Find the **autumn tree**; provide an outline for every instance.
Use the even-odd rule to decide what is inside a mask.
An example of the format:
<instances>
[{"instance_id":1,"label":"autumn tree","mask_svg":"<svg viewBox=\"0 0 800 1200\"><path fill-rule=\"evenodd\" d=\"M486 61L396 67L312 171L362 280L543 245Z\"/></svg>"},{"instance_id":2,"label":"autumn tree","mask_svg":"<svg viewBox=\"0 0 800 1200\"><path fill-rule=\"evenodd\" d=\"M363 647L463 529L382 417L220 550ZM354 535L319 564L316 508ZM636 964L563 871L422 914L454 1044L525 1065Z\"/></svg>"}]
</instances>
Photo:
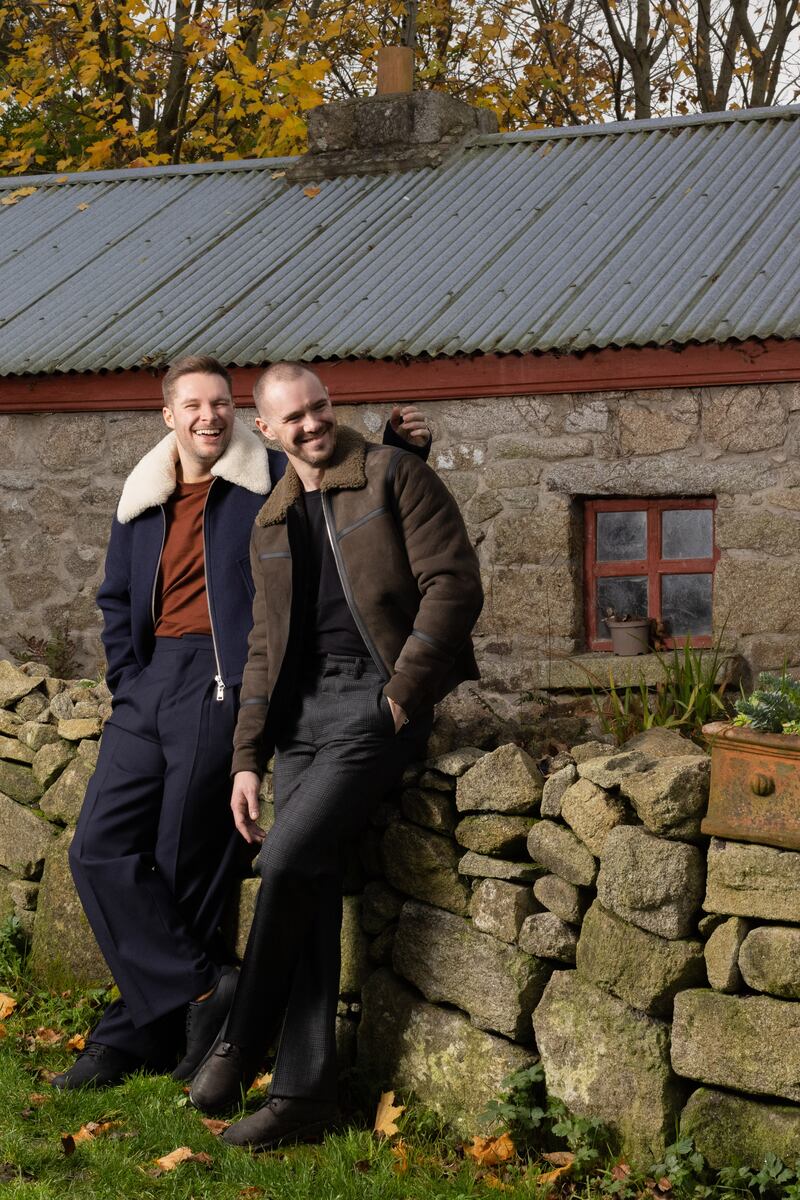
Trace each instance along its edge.
<instances>
[{"instance_id":1,"label":"autumn tree","mask_svg":"<svg viewBox=\"0 0 800 1200\"><path fill-rule=\"evenodd\" d=\"M0 1L0 169L9 172L85 169L300 153L304 148L307 110L324 101L374 92L376 47L398 41L414 44L418 83L494 109L504 130L788 101L798 96L798 0L528 0L522 5L503 0L312 0L301 8L296 0L13 0Z\"/></svg>"}]
</instances>

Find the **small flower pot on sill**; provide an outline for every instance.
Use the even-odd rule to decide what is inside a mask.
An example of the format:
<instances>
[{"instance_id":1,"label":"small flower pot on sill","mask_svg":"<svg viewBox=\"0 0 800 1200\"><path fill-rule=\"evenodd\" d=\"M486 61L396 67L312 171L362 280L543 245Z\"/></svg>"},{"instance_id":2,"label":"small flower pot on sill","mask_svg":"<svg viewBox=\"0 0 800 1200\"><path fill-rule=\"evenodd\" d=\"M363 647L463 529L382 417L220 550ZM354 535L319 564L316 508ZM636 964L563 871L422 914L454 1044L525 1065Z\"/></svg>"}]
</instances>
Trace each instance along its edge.
<instances>
[{"instance_id":1,"label":"small flower pot on sill","mask_svg":"<svg viewBox=\"0 0 800 1200\"><path fill-rule=\"evenodd\" d=\"M711 776L708 812L701 825L702 832L717 837L790 849L800 849L800 735L759 732L750 728L732 726L722 721L704 725L703 732L711 752Z\"/></svg>"},{"instance_id":2,"label":"small flower pot on sill","mask_svg":"<svg viewBox=\"0 0 800 1200\"><path fill-rule=\"evenodd\" d=\"M607 616L606 622L611 635L612 647L614 654L622 656L629 656L641 654L648 654L650 650L649 638L650 632L650 618L632 619L621 621Z\"/></svg>"}]
</instances>

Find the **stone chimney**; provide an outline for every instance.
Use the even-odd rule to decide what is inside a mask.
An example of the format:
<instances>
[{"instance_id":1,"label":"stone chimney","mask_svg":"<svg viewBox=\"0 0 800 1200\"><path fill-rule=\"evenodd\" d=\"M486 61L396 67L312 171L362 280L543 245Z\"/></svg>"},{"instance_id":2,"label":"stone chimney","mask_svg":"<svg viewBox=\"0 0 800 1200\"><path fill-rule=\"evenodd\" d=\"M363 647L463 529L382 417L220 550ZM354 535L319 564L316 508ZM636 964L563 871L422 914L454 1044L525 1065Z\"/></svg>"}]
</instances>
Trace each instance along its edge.
<instances>
[{"instance_id":1,"label":"stone chimney","mask_svg":"<svg viewBox=\"0 0 800 1200\"><path fill-rule=\"evenodd\" d=\"M496 115L487 109L475 108L444 93L429 91L413 91L413 51L406 47L386 47L379 51L378 95L318 106L308 113L308 151L285 173L289 182L304 182L346 175L377 174L437 166L469 135L497 133L498 129Z\"/></svg>"}]
</instances>

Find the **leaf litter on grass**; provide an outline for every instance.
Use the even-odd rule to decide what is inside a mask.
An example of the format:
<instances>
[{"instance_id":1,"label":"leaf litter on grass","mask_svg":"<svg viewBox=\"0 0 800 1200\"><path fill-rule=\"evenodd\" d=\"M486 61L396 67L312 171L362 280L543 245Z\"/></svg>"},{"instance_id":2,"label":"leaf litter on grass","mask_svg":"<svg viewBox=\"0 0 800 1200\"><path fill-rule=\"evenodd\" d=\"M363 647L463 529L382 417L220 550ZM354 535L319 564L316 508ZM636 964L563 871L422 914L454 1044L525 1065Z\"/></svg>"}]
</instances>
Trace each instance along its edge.
<instances>
[{"instance_id":1,"label":"leaf litter on grass","mask_svg":"<svg viewBox=\"0 0 800 1200\"><path fill-rule=\"evenodd\" d=\"M75 1133L61 1134L61 1143L65 1155L70 1157L75 1151L76 1145L82 1142L96 1139L121 1126L121 1122L114 1120L105 1120L98 1122L89 1121Z\"/></svg>"},{"instance_id":2,"label":"leaf litter on grass","mask_svg":"<svg viewBox=\"0 0 800 1200\"><path fill-rule=\"evenodd\" d=\"M205 1152L193 1152L189 1146L184 1146L178 1148L166 1155L154 1160L155 1166L146 1169L146 1174L156 1178L173 1171L183 1163L192 1162L197 1163L209 1170L213 1164L213 1157Z\"/></svg>"},{"instance_id":3,"label":"leaf litter on grass","mask_svg":"<svg viewBox=\"0 0 800 1200\"><path fill-rule=\"evenodd\" d=\"M383 1092L379 1099L373 1129L381 1137L392 1138L400 1132L395 1120L405 1111L406 1105L395 1105L395 1091Z\"/></svg>"}]
</instances>

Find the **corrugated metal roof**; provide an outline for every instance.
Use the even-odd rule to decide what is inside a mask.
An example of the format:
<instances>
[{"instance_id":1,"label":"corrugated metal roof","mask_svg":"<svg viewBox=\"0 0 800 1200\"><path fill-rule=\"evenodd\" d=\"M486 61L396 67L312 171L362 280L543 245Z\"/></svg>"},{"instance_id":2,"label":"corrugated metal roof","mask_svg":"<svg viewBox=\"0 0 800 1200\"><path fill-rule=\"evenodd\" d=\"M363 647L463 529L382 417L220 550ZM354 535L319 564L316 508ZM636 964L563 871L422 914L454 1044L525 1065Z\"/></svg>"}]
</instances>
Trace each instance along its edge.
<instances>
[{"instance_id":1,"label":"corrugated metal roof","mask_svg":"<svg viewBox=\"0 0 800 1200\"><path fill-rule=\"evenodd\" d=\"M212 353L229 364L244 365L284 359L381 358L485 352L523 352L800 336L800 106L475 138L435 169L325 180L314 197L281 176L290 159L0 179L0 197L27 184L38 190L0 209L0 373L95 371L159 363L191 350Z\"/></svg>"}]
</instances>

